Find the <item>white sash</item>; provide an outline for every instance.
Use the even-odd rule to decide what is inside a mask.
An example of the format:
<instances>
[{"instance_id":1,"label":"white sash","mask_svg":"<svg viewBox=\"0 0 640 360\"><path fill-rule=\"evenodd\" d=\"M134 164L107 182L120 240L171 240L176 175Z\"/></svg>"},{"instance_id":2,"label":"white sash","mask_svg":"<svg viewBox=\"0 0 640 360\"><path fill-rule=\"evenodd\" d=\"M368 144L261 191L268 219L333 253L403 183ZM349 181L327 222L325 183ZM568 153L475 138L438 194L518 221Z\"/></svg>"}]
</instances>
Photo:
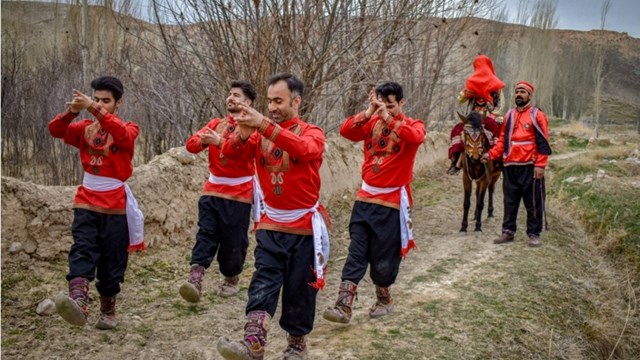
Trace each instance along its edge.
<instances>
[{"instance_id":1,"label":"white sash","mask_svg":"<svg viewBox=\"0 0 640 360\"><path fill-rule=\"evenodd\" d=\"M129 233L130 247L138 247L143 244L144 236L144 216L142 212L139 208L138 204L127 183L114 178L98 176L85 172L82 185L89 190L100 192L114 190L124 186L126 195L126 216L128 224Z\"/></svg>"},{"instance_id":2,"label":"white sash","mask_svg":"<svg viewBox=\"0 0 640 360\"><path fill-rule=\"evenodd\" d=\"M324 286L324 271L328 263L330 251L330 244L327 226L322 215L318 210L319 201L311 208L307 209L298 209L288 210L278 209L268 206L264 200L263 194L257 178L254 178L254 220L259 218L260 214L264 213L270 218L275 221L286 223L292 222L298 220L312 211L312 226L314 246L314 265L316 278L316 282L310 285L321 290Z\"/></svg>"},{"instance_id":3,"label":"white sash","mask_svg":"<svg viewBox=\"0 0 640 360\"><path fill-rule=\"evenodd\" d=\"M412 230L411 210L408 197L408 194L405 186L397 187L391 187L383 188L372 186L363 181L361 189L373 195L388 194L400 190L400 211L399 211L401 239L401 254L404 255L415 246Z\"/></svg>"},{"instance_id":4,"label":"white sash","mask_svg":"<svg viewBox=\"0 0 640 360\"><path fill-rule=\"evenodd\" d=\"M253 178L252 176L248 176L232 178L228 177L219 177L214 175L210 173L208 181L213 184L219 184L231 186L235 186L243 184L248 182L252 180Z\"/></svg>"}]
</instances>

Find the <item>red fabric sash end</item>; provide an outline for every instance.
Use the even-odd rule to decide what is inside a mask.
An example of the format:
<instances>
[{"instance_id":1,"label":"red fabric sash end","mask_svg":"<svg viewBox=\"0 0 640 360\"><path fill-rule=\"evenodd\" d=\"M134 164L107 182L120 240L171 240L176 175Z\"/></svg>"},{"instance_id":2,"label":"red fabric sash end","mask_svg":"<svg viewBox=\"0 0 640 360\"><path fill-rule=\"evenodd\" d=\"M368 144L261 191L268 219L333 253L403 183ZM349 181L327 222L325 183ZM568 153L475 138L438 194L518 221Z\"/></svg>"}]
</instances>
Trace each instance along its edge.
<instances>
[{"instance_id":1,"label":"red fabric sash end","mask_svg":"<svg viewBox=\"0 0 640 360\"><path fill-rule=\"evenodd\" d=\"M308 283L308 285L318 290L320 290L324 289L325 285L325 281L324 277L320 278L319 279L317 273L313 267L312 268L312 273L313 271L315 278L316 276L316 281L312 283ZM327 268L325 266L323 270L326 275Z\"/></svg>"},{"instance_id":2,"label":"red fabric sash end","mask_svg":"<svg viewBox=\"0 0 640 360\"><path fill-rule=\"evenodd\" d=\"M320 290L324 289L325 285L325 281L324 278L320 278L315 281L316 282L310 283L309 284L310 286L318 290Z\"/></svg>"},{"instance_id":3,"label":"red fabric sash end","mask_svg":"<svg viewBox=\"0 0 640 360\"><path fill-rule=\"evenodd\" d=\"M413 239L412 239L408 241L407 247L401 249L401 257L403 258L412 250L417 248Z\"/></svg>"},{"instance_id":4,"label":"red fabric sash end","mask_svg":"<svg viewBox=\"0 0 640 360\"><path fill-rule=\"evenodd\" d=\"M146 245L144 242L144 241L139 244L133 245L129 245L127 250L129 254L139 251L144 251L147 249Z\"/></svg>"}]
</instances>

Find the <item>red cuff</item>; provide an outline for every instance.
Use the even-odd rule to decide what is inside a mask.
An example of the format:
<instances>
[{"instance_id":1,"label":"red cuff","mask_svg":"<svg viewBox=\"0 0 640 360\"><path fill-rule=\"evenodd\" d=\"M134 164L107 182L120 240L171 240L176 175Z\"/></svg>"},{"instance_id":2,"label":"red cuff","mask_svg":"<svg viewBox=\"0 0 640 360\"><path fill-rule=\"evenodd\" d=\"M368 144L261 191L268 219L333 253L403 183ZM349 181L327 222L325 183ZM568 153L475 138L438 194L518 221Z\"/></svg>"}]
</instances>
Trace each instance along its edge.
<instances>
[{"instance_id":1,"label":"red cuff","mask_svg":"<svg viewBox=\"0 0 640 360\"><path fill-rule=\"evenodd\" d=\"M107 111L102 108L102 106L95 102L94 102L86 109L90 112L99 120L103 120L102 119L107 113Z\"/></svg>"},{"instance_id":2,"label":"red cuff","mask_svg":"<svg viewBox=\"0 0 640 360\"><path fill-rule=\"evenodd\" d=\"M79 115L79 113L75 113L69 110L68 110L62 115L61 120L68 123L69 123L75 118Z\"/></svg>"}]
</instances>

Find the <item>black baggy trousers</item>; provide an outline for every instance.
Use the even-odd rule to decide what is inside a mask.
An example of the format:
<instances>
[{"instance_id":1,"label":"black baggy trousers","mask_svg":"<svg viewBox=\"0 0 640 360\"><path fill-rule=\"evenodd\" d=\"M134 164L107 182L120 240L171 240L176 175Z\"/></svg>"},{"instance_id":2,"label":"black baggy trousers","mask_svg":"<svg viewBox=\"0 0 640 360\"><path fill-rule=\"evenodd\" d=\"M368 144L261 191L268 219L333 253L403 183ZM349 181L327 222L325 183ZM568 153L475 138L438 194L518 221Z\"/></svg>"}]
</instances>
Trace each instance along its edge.
<instances>
[{"instance_id":1,"label":"black baggy trousers","mask_svg":"<svg viewBox=\"0 0 640 360\"><path fill-rule=\"evenodd\" d=\"M126 215L118 215L101 213L85 209L75 208L72 226L72 234L74 241L68 256L69 266L68 281L77 277L83 277L91 281L97 278L96 287L100 295L108 297L114 296L120 292L120 285L124 280L124 275L127 267L128 259L129 233Z\"/></svg>"},{"instance_id":2,"label":"black baggy trousers","mask_svg":"<svg viewBox=\"0 0 640 360\"><path fill-rule=\"evenodd\" d=\"M534 170L534 164L529 165L517 166L505 166L503 172L504 213L502 229L511 233L515 233L517 226L516 222L519 205L522 199L525 206L527 214L527 236L533 236L534 235L539 236L542 231L543 225L543 197L545 189L544 184L544 178L537 180L533 178Z\"/></svg>"},{"instance_id":3,"label":"black baggy trousers","mask_svg":"<svg viewBox=\"0 0 640 360\"><path fill-rule=\"evenodd\" d=\"M304 336L312 331L315 314L317 290L309 285L315 281L314 268L314 254L313 235L298 235L268 230L257 230L256 235L257 245L255 251L255 270L248 291L248 302L246 308L246 313L259 310L268 312L273 318L276 310L279 296L282 289L282 312L279 323L282 329L292 336Z\"/></svg>"}]
</instances>

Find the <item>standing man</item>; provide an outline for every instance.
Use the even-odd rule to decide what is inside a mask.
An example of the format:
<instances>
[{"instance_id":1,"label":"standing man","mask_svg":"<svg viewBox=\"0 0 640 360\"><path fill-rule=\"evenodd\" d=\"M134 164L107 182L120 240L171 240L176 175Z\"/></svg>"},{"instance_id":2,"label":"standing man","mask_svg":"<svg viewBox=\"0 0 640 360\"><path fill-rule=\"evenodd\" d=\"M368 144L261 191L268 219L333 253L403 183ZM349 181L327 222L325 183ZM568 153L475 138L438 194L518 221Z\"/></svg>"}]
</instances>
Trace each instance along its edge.
<instances>
[{"instance_id":1,"label":"standing man","mask_svg":"<svg viewBox=\"0 0 640 360\"><path fill-rule=\"evenodd\" d=\"M270 319L274 316L281 290L282 294L282 313L279 324L288 334L288 346L284 353L284 359L306 359L307 354L305 337L313 328L317 291L324 286L324 271L328 260L329 248L327 230L324 222L329 220L325 209L319 202L319 193L321 182L319 171L322 163L325 140L323 131L318 127L302 121L298 114L303 94L303 83L293 75L284 73L269 77L267 92L268 109L271 115L271 120L246 104L238 104L243 113L236 118L239 129L223 144L222 153L230 159L249 161L255 159L264 208L256 233L255 270L249 287L244 338L233 342L224 337L220 338L217 347L221 355L228 359L263 359Z\"/></svg>"},{"instance_id":2,"label":"standing man","mask_svg":"<svg viewBox=\"0 0 640 360\"><path fill-rule=\"evenodd\" d=\"M190 263L191 267L189 280L182 284L179 290L180 295L186 300L194 303L200 301L204 273L210 266L216 253L220 271L225 278L218 288L218 296L227 297L236 294L239 290L239 275L242 271L248 247L248 230L252 199L254 166L254 161L235 160L227 159L221 152L222 143L237 131L237 122L233 119L239 115L241 110L238 104L245 104L251 106L256 97L256 91L251 83L240 80L231 82L228 96L226 100L228 114L225 119L215 118L186 141L186 150L195 154L208 149L210 178L205 182L198 206L199 212L198 229Z\"/></svg>"},{"instance_id":3,"label":"standing man","mask_svg":"<svg viewBox=\"0 0 640 360\"><path fill-rule=\"evenodd\" d=\"M410 184L413 178L414 161L418 150L426 136L425 124L420 120L414 120L403 113L402 108L405 103L402 86L394 82L387 82L372 90L369 97L369 105L366 110L345 120L340 129L340 134L351 141L363 141L364 149L364 161L362 165L362 186L357 192L349 226L351 240L347 259L342 272L342 278L335 306L326 310L322 316L331 322L348 323L352 315L352 307L358 283L365 275L368 266L370 265L370 276L376 287L377 302L369 309L369 316L374 319L392 312L394 305L389 288L396 280L401 260L415 245L413 241L410 216L412 201Z\"/></svg>"},{"instance_id":4,"label":"standing man","mask_svg":"<svg viewBox=\"0 0 640 360\"><path fill-rule=\"evenodd\" d=\"M69 297L61 293L56 297L56 307L59 314L69 323L80 326L86 324L88 313L88 283L97 277L96 287L100 296L100 317L95 326L99 329L113 329L117 326L115 314L116 296L120 291L128 261L128 251L144 249L143 234L144 219L135 199L125 181L131 176L133 169L134 144L140 130L135 123L123 121L115 114L122 104L123 85L116 77L104 76L92 81L91 86L94 90L94 99L75 90L66 112L57 115L49 124L49 130L52 136L63 139L66 143L79 149L81 163L85 172L82 185L78 188L74 201L74 218L72 226L73 243L69 253L69 272L66 277L69 282ZM85 108L92 113L97 121L85 119L72 123L73 119Z\"/></svg>"},{"instance_id":5,"label":"standing man","mask_svg":"<svg viewBox=\"0 0 640 360\"><path fill-rule=\"evenodd\" d=\"M500 105L500 101L502 90L505 85L495 74L493 64L490 58L485 55L478 55L473 63L474 72L466 81L464 89L461 92L458 101L461 103L467 103L467 110L479 112L483 115L483 127L492 147L500 133L500 124L497 123L496 119ZM453 127L450 136L450 144L448 152L451 164L447 172L450 175L456 175L462 168L458 166L460 162L460 155L464 150L464 124L460 122Z\"/></svg>"},{"instance_id":6,"label":"standing man","mask_svg":"<svg viewBox=\"0 0 640 360\"><path fill-rule=\"evenodd\" d=\"M519 81L515 87L515 109L511 109L507 112L500 136L496 144L488 153L483 156L483 161L494 160L502 156L504 162L503 179L504 205L504 217L501 236L494 240L494 244L502 244L514 241L518 208L522 199L527 212L527 234L529 238L528 246L535 247L541 246L540 234L543 227L544 194L545 190L544 179L544 173L551 150L548 140L548 121L546 115L540 110L532 106L531 101L534 90L533 85L525 81Z\"/></svg>"}]
</instances>

